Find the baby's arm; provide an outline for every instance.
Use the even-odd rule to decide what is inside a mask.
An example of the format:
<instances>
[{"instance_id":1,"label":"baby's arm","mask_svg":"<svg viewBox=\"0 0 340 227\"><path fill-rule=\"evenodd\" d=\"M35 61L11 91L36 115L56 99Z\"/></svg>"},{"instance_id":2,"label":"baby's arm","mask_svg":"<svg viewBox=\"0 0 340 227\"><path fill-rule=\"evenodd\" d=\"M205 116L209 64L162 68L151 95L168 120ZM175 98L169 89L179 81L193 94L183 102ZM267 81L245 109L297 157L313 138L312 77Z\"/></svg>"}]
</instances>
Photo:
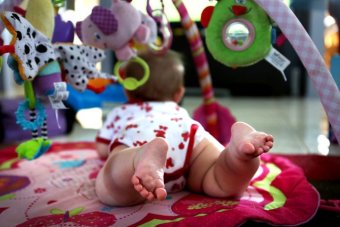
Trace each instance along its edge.
<instances>
[{"instance_id":1,"label":"baby's arm","mask_svg":"<svg viewBox=\"0 0 340 227\"><path fill-rule=\"evenodd\" d=\"M108 157L109 151L109 146L111 142L112 135L110 133L108 129L107 131L105 125L98 133L96 137L96 149L98 154L100 158L104 159Z\"/></svg>"},{"instance_id":2,"label":"baby's arm","mask_svg":"<svg viewBox=\"0 0 340 227\"><path fill-rule=\"evenodd\" d=\"M98 154L100 158L104 159L108 157L108 153L109 145L106 143L96 141L96 149Z\"/></svg>"},{"instance_id":3,"label":"baby's arm","mask_svg":"<svg viewBox=\"0 0 340 227\"><path fill-rule=\"evenodd\" d=\"M96 141L96 149L98 154L100 158L107 158L109 153L109 147L111 143L111 141L113 137L113 130L110 126L112 123L115 116L114 114L114 110L113 109L107 116L104 123L102 128L98 131L95 141Z\"/></svg>"}]
</instances>

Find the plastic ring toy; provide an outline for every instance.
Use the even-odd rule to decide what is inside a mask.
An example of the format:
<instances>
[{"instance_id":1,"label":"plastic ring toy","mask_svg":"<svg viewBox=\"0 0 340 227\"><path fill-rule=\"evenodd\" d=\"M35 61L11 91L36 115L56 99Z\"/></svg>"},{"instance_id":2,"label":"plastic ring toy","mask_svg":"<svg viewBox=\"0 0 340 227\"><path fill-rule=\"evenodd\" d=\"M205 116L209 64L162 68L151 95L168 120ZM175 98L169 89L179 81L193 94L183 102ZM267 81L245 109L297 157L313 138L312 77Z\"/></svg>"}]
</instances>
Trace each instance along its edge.
<instances>
[{"instance_id":1,"label":"plastic ring toy","mask_svg":"<svg viewBox=\"0 0 340 227\"><path fill-rule=\"evenodd\" d=\"M127 62L123 61L118 61L115 65L114 69L114 73L117 77L120 84L121 83L125 89L130 90L134 90L146 83L149 78L150 74L150 70L149 67L146 62L142 59L138 57L135 57L128 60L140 64L144 71L144 74L141 80L138 80L134 78L126 76L125 80L120 74L120 69L123 64Z\"/></svg>"},{"instance_id":2,"label":"plastic ring toy","mask_svg":"<svg viewBox=\"0 0 340 227\"><path fill-rule=\"evenodd\" d=\"M169 26L169 22L165 14L162 10L155 10L153 11L152 12L152 16L158 23L160 27L158 28L161 35L161 37L158 36L156 41L152 43L149 44L149 48L155 53L164 54L170 47L173 39L172 34L171 28Z\"/></svg>"},{"instance_id":3,"label":"plastic ring toy","mask_svg":"<svg viewBox=\"0 0 340 227\"><path fill-rule=\"evenodd\" d=\"M26 120L25 115L25 110L31 109L29 107L29 101L27 100L22 102L21 102L18 107L16 113L16 120L17 124L19 124L23 130L35 130L42 126L45 118L46 118L46 113L44 108L42 104L37 100L35 102L35 107L37 112L37 116L35 120L34 121L30 121Z\"/></svg>"}]
</instances>

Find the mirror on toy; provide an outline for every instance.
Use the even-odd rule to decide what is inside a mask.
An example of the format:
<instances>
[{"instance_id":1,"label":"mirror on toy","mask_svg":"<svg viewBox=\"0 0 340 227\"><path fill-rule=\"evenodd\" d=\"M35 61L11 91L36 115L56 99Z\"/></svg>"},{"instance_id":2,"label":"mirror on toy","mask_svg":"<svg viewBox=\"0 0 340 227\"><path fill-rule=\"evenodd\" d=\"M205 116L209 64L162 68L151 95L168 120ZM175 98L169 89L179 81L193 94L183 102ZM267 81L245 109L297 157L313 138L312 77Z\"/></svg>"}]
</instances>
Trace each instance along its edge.
<instances>
[{"instance_id":1,"label":"mirror on toy","mask_svg":"<svg viewBox=\"0 0 340 227\"><path fill-rule=\"evenodd\" d=\"M254 29L252 25L246 21L240 19L238 20L233 20L226 24L223 29L222 35L225 46L230 49L236 51L242 51L246 49L251 45L253 44L255 35L254 33Z\"/></svg>"}]
</instances>

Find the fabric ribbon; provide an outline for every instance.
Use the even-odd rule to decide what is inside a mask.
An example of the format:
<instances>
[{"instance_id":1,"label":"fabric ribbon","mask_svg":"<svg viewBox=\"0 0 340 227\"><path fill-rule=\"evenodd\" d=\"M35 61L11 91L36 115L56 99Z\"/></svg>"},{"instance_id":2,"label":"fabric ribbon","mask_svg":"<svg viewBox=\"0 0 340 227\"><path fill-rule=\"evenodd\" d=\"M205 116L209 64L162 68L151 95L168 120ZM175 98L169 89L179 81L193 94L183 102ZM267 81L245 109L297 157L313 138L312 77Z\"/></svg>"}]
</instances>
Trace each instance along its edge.
<instances>
[{"instance_id":1,"label":"fabric ribbon","mask_svg":"<svg viewBox=\"0 0 340 227\"><path fill-rule=\"evenodd\" d=\"M215 138L219 138L218 121L216 100L215 100L211 77L210 70L202 40L200 34L196 25L191 19L185 6L182 0L172 0L179 13L181 18L181 22L186 34L194 60L199 77L200 86L202 91L206 116L207 125L207 129Z\"/></svg>"},{"instance_id":2,"label":"fabric ribbon","mask_svg":"<svg viewBox=\"0 0 340 227\"><path fill-rule=\"evenodd\" d=\"M333 127L334 133L338 141L340 141L340 94L336 84L332 76L327 68L323 58L310 37L300 22L290 8L281 0L253 0L258 4L266 11L269 16L273 19L292 45L307 71L320 98L322 104L328 117L329 121Z\"/></svg>"}]
</instances>

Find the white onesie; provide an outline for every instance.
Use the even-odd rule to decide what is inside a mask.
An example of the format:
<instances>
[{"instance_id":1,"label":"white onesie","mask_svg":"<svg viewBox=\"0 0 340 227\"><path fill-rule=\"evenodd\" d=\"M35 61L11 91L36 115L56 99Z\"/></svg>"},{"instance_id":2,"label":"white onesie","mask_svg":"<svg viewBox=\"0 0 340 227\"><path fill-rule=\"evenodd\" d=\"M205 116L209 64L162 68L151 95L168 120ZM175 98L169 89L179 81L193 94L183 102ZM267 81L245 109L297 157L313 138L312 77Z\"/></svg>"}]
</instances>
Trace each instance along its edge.
<instances>
[{"instance_id":1,"label":"white onesie","mask_svg":"<svg viewBox=\"0 0 340 227\"><path fill-rule=\"evenodd\" d=\"M96 141L111 145L109 151L111 151L116 145L123 144L132 147L141 146L146 143L157 137L164 137L168 143L169 147L165 169L165 185L168 192L173 192L182 190L185 185L185 177L193 147L203 140L205 133L206 133L201 124L191 118L186 110L177 105L175 102L167 101L169 102L144 102L127 104L114 108L108 115L104 125L97 135Z\"/></svg>"}]
</instances>

